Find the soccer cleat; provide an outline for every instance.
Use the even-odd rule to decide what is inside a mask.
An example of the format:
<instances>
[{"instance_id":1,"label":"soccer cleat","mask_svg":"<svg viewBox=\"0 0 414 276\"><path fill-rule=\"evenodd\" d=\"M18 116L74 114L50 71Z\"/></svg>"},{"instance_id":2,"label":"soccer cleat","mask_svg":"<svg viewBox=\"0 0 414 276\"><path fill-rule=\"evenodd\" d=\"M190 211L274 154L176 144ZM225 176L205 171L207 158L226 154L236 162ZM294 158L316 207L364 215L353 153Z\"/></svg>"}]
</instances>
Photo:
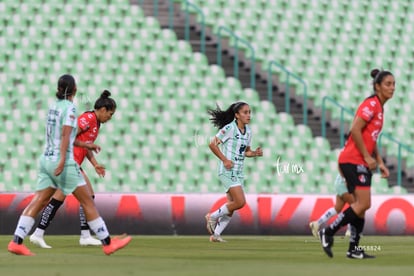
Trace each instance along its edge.
<instances>
[{"instance_id":1,"label":"soccer cleat","mask_svg":"<svg viewBox=\"0 0 414 276\"><path fill-rule=\"evenodd\" d=\"M333 254L331 248L332 247L334 242L333 237L334 236L327 235L325 232L325 228L318 232L320 241L322 245L324 251L331 259L333 256Z\"/></svg>"},{"instance_id":2,"label":"soccer cleat","mask_svg":"<svg viewBox=\"0 0 414 276\"><path fill-rule=\"evenodd\" d=\"M211 241L209 242L228 242L220 237L222 236L217 235L211 235L209 240Z\"/></svg>"},{"instance_id":3,"label":"soccer cleat","mask_svg":"<svg viewBox=\"0 0 414 276\"><path fill-rule=\"evenodd\" d=\"M43 238L44 237L40 237L34 234L33 233L30 237L30 242L40 247L46 249L48 249L53 248L47 244L46 243Z\"/></svg>"},{"instance_id":4,"label":"soccer cleat","mask_svg":"<svg viewBox=\"0 0 414 276\"><path fill-rule=\"evenodd\" d=\"M80 245L83 246L97 246L102 245L102 242L99 240L90 236L86 238L82 237L80 237L79 242Z\"/></svg>"},{"instance_id":5,"label":"soccer cleat","mask_svg":"<svg viewBox=\"0 0 414 276\"><path fill-rule=\"evenodd\" d=\"M313 221L309 223L309 226L311 230L314 237L319 239L319 233L318 235L319 229L319 225L317 221Z\"/></svg>"},{"instance_id":6,"label":"soccer cleat","mask_svg":"<svg viewBox=\"0 0 414 276\"><path fill-rule=\"evenodd\" d=\"M347 229L344 235L346 237L350 237L351 236L351 232L350 229Z\"/></svg>"},{"instance_id":7,"label":"soccer cleat","mask_svg":"<svg viewBox=\"0 0 414 276\"><path fill-rule=\"evenodd\" d=\"M36 254L34 254L23 244L18 244L13 241L10 241L9 245L8 243L8 251L12 253L18 255L29 256L33 256Z\"/></svg>"},{"instance_id":8,"label":"soccer cleat","mask_svg":"<svg viewBox=\"0 0 414 276\"><path fill-rule=\"evenodd\" d=\"M375 256L366 254L364 251L365 250L350 250L352 251L348 251L346 255L348 258L355 259L369 259L376 258Z\"/></svg>"},{"instance_id":9,"label":"soccer cleat","mask_svg":"<svg viewBox=\"0 0 414 276\"><path fill-rule=\"evenodd\" d=\"M108 255L112 254L120 249L124 248L130 242L132 238L130 236L126 236L121 238L116 237L112 238L110 244L108 245L104 245L103 248L103 252L107 255Z\"/></svg>"},{"instance_id":10,"label":"soccer cleat","mask_svg":"<svg viewBox=\"0 0 414 276\"><path fill-rule=\"evenodd\" d=\"M211 219L211 214L209 213L205 215L206 223L206 227L208 231L211 234L209 235L213 235L214 233L215 228L217 224L217 220L212 218Z\"/></svg>"}]
</instances>

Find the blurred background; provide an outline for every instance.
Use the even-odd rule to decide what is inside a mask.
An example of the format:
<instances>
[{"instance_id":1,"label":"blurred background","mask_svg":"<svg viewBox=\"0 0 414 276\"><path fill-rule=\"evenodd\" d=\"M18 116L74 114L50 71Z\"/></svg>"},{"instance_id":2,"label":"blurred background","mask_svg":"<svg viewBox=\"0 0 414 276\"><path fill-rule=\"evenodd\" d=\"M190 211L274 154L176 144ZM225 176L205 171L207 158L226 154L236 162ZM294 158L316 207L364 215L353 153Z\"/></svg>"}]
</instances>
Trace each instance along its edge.
<instances>
[{"instance_id":1,"label":"blurred background","mask_svg":"<svg viewBox=\"0 0 414 276\"><path fill-rule=\"evenodd\" d=\"M105 178L99 178L89 165L83 165L97 192L148 193L212 193L223 192L216 175L218 160L206 146L217 131L210 123L206 108L225 107L238 100L248 101L252 110L253 147L262 146L264 157L245 159L246 193L333 194L333 180L337 174L337 155L345 140L355 109L362 100L373 93L370 71L375 68L390 70L396 78L396 90L393 98L385 105L385 125L378 141L381 153L391 172L390 179L382 179L374 173L372 189L374 194L405 194L414 192L413 117L410 112L414 106L413 79L414 51L412 47L414 35L414 5L413 1L329 0L260 0L124 1L87 0L61 1L43 0L19 1L5 0L0 3L0 118L0 192L32 192L36 186L37 160L43 150L45 121L48 104L54 101L58 77L66 72L75 76L79 88L75 101L79 113L92 109L95 101L104 89L108 89L119 106L111 121L102 125L97 142L103 149L95 158L108 169Z\"/></svg>"}]
</instances>

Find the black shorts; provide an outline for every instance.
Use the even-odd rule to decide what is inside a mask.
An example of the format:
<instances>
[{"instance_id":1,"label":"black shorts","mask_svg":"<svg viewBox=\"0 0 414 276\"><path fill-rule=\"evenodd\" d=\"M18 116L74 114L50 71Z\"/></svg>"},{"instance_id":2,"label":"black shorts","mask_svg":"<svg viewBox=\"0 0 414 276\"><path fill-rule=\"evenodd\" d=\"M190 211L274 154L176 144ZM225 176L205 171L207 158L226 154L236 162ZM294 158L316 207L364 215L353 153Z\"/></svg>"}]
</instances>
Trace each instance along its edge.
<instances>
[{"instance_id":1,"label":"black shorts","mask_svg":"<svg viewBox=\"0 0 414 276\"><path fill-rule=\"evenodd\" d=\"M349 163L343 163L338 165L345 179L347 184L347 188L349 193L353 193L356 187L370 189L371 185L372 173L369 169L369 168L363 165L357 165Z\"/></svg>"}]
</instances>

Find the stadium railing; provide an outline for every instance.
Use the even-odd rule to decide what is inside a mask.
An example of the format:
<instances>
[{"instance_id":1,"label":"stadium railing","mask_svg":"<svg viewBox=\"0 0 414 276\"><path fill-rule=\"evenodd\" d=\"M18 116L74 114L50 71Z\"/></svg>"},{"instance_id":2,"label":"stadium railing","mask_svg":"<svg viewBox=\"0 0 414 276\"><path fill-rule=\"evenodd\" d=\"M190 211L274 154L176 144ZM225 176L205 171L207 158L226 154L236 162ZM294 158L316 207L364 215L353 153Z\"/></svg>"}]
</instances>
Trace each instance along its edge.
<instances>
[{"instance_id":1,"label":"stadium railing","mask_svg":"<svg viewBox=\"0 0 414 276\"><path fill-rule=\"evenodd\" d=\"M333 98L328 96L324 96L322 100L322 105L321 126L321 133L322 137L326 137L326 126L327 122L326 117L327 106L327 102L331 103L338 108L340 108L340 145L341 149L343 147L345 142L344 135L345 135L344 130L344 126L345 122L344 117L345 112L353 117L354 113L351 109L350 109L340 104L334 99Z\"/></svg>"},{"instance_id":2,"label":"stadium railing","mask_svg":"<svg viewBox=\"0 0 414 276\"><path fill-rule=\"evenodd\" d=\"M271 103L273 101L272 88L272 67L275 66L279 67L286 74L285 87L285 109L287 113L290 113L290 77L292 77L298 81L303 85L303 103L302 107L303 111L303 124L307 126L307 85L305 81L294 73L289 71L288 69L279 63L273 60L268 62L267 77L267 85L268 99Z\"/></svg>"},{"instance_id":3,"label":"stadium railing","mask_svg":"<svg viewBox=\"0 0 414 276\"><path fill-rule=\"evenodd\" d=\"M255 89L255 65L256 61L255 54L255 50L249 42L235 34L235 33L228 28L224 26L219 26L217 33L218 38L217 57L217 63L220 67L222 64L222 32L225 32L230 35L230 38L234 40L234 50L233 73L236 78L240 75L238 74L239 66L239 58L238 53L239 49L238 42L242 43L250 49L250 59L251 63L250 78L250 88Z\"/></svg>"},{"instance_id":4,"label":"stadium railing","mask_svg":"<svg viewBox=\"0 0 414 276\"><path fill-rule=\"evenodd\" d=\"M382 148L383 142L383 138L385 138L392 142L396 144L398 149L397 152L397 185L401 187L402 181L402 149L404 149L408 154L410 153L414 154L414 149L409 146L405 144L404 144L396 139L390 134L385 132L381 132L378 138L378 148L381 155L383 152L383 146Z\"/></svg>"}]
</instances>

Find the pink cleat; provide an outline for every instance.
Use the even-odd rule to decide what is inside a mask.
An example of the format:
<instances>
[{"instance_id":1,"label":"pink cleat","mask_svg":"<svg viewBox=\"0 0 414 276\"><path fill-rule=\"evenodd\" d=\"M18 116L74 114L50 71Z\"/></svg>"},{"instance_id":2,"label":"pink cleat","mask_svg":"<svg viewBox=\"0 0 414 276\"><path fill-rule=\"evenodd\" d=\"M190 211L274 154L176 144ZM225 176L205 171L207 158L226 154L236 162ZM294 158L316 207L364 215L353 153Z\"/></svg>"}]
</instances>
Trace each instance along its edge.
<instances>
[{"instance_id":1,"label":"pink cleat","mask_svg":"<svg viewBox=\"0 0 414 276\"><path fill-rule=\"evenodd\" d=\"M129 244L129 242L133 239L129 236L126 236L121 238L117 237L111 238L111 243L108 245L104 245L103 247L103 251L106 255L110 255Z\"/></svg>"},{"instance_id":2,"label":"pink cleat","mask_svg":"<svg viewBox=\"0 0 414 276\"><path fill-rule=\"evenodd\" d=\"M18 244L13 241L10 241L9 245L8 243L8 251L12 253L18 255L29 256L33 256L36 254L34 254L23 244Z\"/></svg>"}]
</instances>

